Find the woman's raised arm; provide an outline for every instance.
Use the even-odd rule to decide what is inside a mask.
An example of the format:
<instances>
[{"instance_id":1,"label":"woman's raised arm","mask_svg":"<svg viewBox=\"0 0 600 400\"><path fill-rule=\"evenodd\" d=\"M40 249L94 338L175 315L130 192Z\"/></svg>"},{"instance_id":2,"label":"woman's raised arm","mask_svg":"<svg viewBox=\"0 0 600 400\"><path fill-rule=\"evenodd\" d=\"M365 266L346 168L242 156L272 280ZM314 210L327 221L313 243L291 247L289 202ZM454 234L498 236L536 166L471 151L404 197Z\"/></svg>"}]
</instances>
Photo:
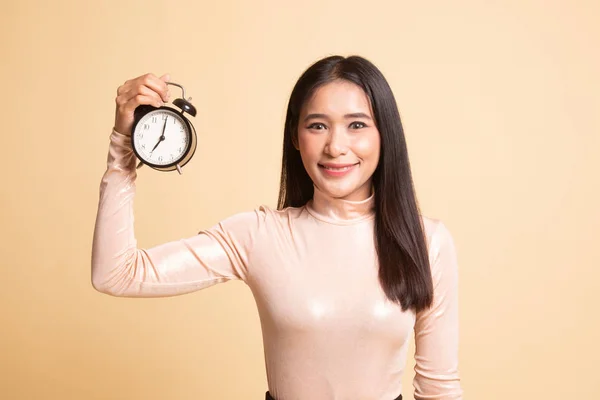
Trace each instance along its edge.
<instances>
[{"instance_id":1,"label":"woman's raised arm","mask_svg":"<svg viewBox=\"0 0 600 400\"><path fill-rule=\"evenodd\" d=\"M178 295L191 292L233 279L245 280L248 272L248 257L264 220L264 208L234 215L195 235L144 249L138 248L134 232L134 211L133 203L136 186L136 158L131 145L131 128L133 111L137 105L161 101L162 90L166 88L163 78L143 76L127 82L128 88L119 87L117 102L117 115L108 146L107 168L101 179L98 207L93 238L91 265L91 281L94 288L102 293L125 297L161 297Z\"/></svg>"}]
</instances>

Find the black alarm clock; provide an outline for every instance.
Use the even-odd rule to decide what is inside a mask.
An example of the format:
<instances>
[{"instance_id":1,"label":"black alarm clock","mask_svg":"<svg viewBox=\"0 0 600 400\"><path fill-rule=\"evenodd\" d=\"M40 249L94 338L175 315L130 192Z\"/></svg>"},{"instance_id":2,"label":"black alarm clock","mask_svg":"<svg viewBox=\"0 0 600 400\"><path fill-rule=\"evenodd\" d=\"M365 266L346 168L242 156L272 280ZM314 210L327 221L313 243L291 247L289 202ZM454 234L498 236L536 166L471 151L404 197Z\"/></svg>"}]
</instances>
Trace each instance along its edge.
<instances>
[{"instance_id":1,"label":"black alarm clock","mask_svg":"<svg viewBox=\"0 0 600 400\"><path fill-rule=\"evenodd\" d=\"M165 172L177 170L182 175L182 167L188 163L195 153L197 142L197 135L194 127L184 113L196 117L196 109L190 102L191 98L185 99L185 89L179 84L172 82L165 83L180 87L182 91L182 98L177 98L172 102L178 109L167 106L156 107L149 105L139 105L134 112L134 120L132 130L132 147L135 155L140 161L137 170L145 164L156 170Z\"/></svg>"}]
</instances>

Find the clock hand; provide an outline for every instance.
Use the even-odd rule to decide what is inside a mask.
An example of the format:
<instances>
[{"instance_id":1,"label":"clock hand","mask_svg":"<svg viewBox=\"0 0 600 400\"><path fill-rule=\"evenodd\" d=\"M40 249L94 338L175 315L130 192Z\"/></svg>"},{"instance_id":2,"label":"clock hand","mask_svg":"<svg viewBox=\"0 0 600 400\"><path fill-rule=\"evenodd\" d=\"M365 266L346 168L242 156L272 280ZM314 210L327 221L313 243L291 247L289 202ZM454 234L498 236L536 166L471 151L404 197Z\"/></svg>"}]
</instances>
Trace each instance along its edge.
<instances>
[{"instance_id":1,"label":"clock hand","mask_svg":"<svg viewBox=\"0 0 600 400\"><path fill-rule=\"evenodd\" d=\"M165 123L164 123L162 132L160 137L158 141L153 148L150 153L151 154L161 142L165 140L164 131L165 133L168 117L168 115L165 119Z\"/></svg>"},{"instance_id":2,"label":"clock hand","mask_svg":"<svg viewBox=\"0 0 600 400\"><path fill-rule=\"evenodd\" d=\"M151 151L150 154L152 154L152 153L163 140L164 138L164 136L161 136Z\"/></svg>"}]
</instances>

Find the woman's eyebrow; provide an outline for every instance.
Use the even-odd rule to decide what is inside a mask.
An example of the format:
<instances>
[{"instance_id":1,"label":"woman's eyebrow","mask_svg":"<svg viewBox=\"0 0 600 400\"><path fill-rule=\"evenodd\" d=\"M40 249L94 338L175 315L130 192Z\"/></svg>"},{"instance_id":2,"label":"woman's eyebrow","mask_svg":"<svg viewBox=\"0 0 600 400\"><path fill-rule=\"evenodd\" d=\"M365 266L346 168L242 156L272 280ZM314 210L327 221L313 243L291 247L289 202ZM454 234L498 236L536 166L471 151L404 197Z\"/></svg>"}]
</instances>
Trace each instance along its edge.
<instances>
[{"instance_id":1,"label":"woman's eyebrow","mask_svg":"<svg viewBox=\"0 0 600 400\"><path fill-rule=\"evenodd\" d=\"M362 118L372 120L372 118L368 115L364 113L360 112L356 113L347 114L346 113L345 118Z\"/></svg>"},{"instance_id":2,"label":"woman's eyebrow","mask_svg":"<svg viewBox=\"0 0 600 400\"><path fill-rule=\"evenodd\" d=\"M366 114L361 112L356 112L358 113L352 113L344 115L344 118L348 119L349 118L362 118L372 120L370 116ZM304 123L305 122L311 119L328 119L328 115L319 113L310 113L312 114L308 114L304 119Z\"/></svg>"},{"instance_id":3,"label":"woman's eyebrow","mask_svg":"<svg viewBox=\"0 0 600 400\"><path fill-rule=\"evenodd\" d=\"M304 123L305 122L311 119L326 119L329 117L325 114L315 113L310 113L312 114L308 114L304 119Z\"/></svg>"}]
</instances>

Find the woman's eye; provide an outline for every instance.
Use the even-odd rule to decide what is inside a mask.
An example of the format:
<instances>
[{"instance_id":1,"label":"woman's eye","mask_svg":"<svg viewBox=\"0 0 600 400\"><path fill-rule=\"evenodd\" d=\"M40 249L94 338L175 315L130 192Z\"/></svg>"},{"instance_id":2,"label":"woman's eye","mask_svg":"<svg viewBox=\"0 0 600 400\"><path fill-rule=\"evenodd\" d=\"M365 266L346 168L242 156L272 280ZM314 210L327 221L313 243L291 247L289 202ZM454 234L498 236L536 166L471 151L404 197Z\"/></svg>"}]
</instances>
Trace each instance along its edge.
<instances>
[{"instance_id":1,"label":"woman's eye","mask_svg":"<svg viewBox=\"0 0 600 400\"><path fill-rule=\"evenodd\" d=\"M310 125L309 125L308 129L313 129L320 130L325 128L324 124L320 123L314 123Z\"/></svg>"},{"instance_id":2,"label":"woman's eye","mask_svg":"<svg viewBox=\"0 0 600 400\"><path fill-rule=\"evenodd\" d=\"M356 129L360 129L366 127L366 126L367 125L362 122L354 122L351 124L351 128Z\"/></svg>"}]
</instances>

